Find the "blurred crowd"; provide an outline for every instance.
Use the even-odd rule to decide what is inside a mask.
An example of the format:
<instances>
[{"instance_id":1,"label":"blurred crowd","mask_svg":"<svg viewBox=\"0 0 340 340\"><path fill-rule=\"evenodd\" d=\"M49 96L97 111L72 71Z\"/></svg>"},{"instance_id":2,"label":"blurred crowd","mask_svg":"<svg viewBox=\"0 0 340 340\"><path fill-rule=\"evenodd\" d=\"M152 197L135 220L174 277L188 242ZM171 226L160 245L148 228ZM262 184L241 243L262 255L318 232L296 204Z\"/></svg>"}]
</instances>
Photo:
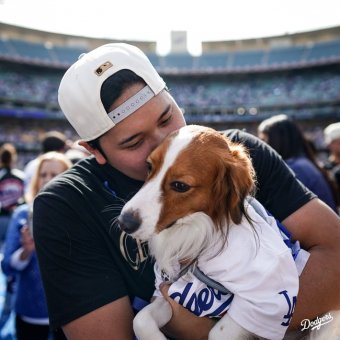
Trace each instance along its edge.
<instances>
[{"instance_id":1,"label":"blurred crowd","mask_svg":"<svg viewBox=\"0 0 340 340\"><path fill-rule=\"evenodd\" d=\"M328 72L318 72L312 71L305 74L295 74L285 73L274 75L272 74L267 76L263 74L244 78L231 76L220 80L216 79L194 79L179 81L168 81L168 85L172 94L176 99L180 106L186 107L221 107L232 108L240 106L262 106L295 105L315 102L332 101L340 99L340 74Z\"/></svg>"},{"instance_id":2,"label":"blurred crowd","mask_svg":"<svg viewBox=\"0 0 340 340\"><path fill-rule=\"evenodd\" d=\"M232 74L220 76L172 77L164 75L168 87L180 106L184 108L197 107L207 108L218 107L231 108L241 106L262 106L302 104L314 102L333 101L340 99L340 70L327 68L319 70L301 70L293 72L269 73L254 74L245 76ZM5 99L35 103L47 103L57 106L57 90L62 75L59 71L40 74L36 71L22 73L15 70L0 69L0 99Z\"/></svg>"},{"instance_id":3,"label":"blurred crowd","mask_svg":"<svg viewBox=\"0 0 340 340\"><path fill-rule=\"evenodd\" d=\"M305 111L312 110L308 105L316 102L320 103L325 102L334 110L333 103L340 103L340 68L334 67L330 69L324 67L319 69L281 72L246 75L214 75L214 77L204 76L164 76L170 91L180 106L186 113L188 122L192 121L200 121L200 116L195 116L200 112L204 113L217 111L221 108L237 114L240 107L255 108L263 107L255 114L270 113L274 114L285 106L292 109L281 113L295 114L300 115L303 111L293 111L302 106L307 105ZM78 137L69 124L64 120L57 117L53 120L53 111L56 116L58 111L57 96L58 85L62 76L62 70L49 70L43 73L33 68L25 67L23 72L17 67L6 67L0 64L0 102L4 108L17 108L24 107L23 112L28 108L40 107L41 111L48 111L52 108L50 119L31 119L23 113L23 116L15 121L10 117L0 119L0 144L6 142L14 143L19 152L18 166L21 170L29 160L39 152L39 141L47 130L55 129L65 134L70 141L75 141ZM308 128L305 132L311 137L318 150L325 147L323 132L321 127ZM316 105L312 111L322 115L322 108ZM254 127L251 133L256 133ZM203 125L205 120L201 120Z\"/></svg>"},{"instance_id":4,"label":"blurred crowd","mask_svg":"<svg viewBox=\"0 0 340 340\"><path fill-rule=\"evenodd\" d=\"M41 75L36 72L31 73L27 72L23 73L12 71L1 70L0 75L0 98L4 98L14 100L33 102L57 103L57 87L60 80L60 76L46 74L45 72Z\"/></svg>"},{"instance_id":5,"label":"blurred crowd","mask_svg":"<svg viewBox=\"0 0 340 340\"><path fill-rule=\"evenodd\" d=\"M63 134L70 143L77 140L78 136L70 126L65 122L50 122L35 120L31 120L27 123L24 119L15 121L3 119L0 124L0 145L5 142L13 143L16 146L18 153L17 167L22 170L29 161L37 155L41 150L41 142L44 138L46 131L51 130L56 130Z\"/></svg>"}]
</instances>

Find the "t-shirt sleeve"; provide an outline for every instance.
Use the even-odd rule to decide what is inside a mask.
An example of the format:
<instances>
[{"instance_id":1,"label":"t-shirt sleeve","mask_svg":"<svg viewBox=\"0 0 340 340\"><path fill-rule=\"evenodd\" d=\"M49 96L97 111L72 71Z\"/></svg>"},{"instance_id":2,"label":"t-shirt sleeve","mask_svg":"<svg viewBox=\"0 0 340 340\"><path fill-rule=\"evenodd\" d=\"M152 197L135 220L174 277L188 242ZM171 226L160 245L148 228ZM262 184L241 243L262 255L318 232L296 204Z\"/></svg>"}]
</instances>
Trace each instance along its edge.
<instances>
[{"instance_id":1,"label":"t-shirt sleeve","mask_svg":"<svg viewBox=\"0 0 340 340\"><path fill-rule=\"evenodd\" d=\"M91 228L91 224L97 221L85 219L84 209L90 208L77 206L77 202L83 202L75 197L64 199L52 192L42 192L35 200L34 206L33 227L35 244L47 300L51 327L57 328L127 294L125 285L117 266L109 255L102 236L97 232L98 228Z\"/></svg>"},{"instance_id":2,"label":"t-shirt sleeve","mask_svg":"<svg viewBox=\"0 0 340 340\"><path fill-rule=\"evenodd\" d=\"M238 130L228 130L224 132L232 141L241 143L246 146L249 152L256 174L257 183L255 196L264 206L264 207L280 221L283 220L297 210L316 196L297 179L294 174L289 168L278 153L268 145L256 137L248 133Z\"/></svg>"}]
</instances>

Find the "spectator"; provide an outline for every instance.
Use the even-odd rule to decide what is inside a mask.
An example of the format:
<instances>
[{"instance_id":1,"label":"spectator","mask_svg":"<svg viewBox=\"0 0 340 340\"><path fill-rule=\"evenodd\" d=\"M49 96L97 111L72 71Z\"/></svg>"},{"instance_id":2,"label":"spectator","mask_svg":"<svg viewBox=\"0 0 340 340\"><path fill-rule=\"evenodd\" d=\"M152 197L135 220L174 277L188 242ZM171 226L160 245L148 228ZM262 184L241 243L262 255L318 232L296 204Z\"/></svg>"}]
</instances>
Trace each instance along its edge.
<instances>
[{"instance_id":1,"label":"spectator","mask_svg":"<svg viewBox=\"0 0 340 340\"><path fill-rule=\"evenodd\" d=\"M5 237L13 211L23 199L24 189L24 173L14 167L17 159L17 154L15 146L10 143L6 143L0 147L0 247L2 248ZM6 286L4 302L3 303L0 318L0 331L9 319L13 305L13 296L15 284L15 280L14 276L8 275L6 278Z\"/></svg>"},{"instance_id":2,"label":"spectator","mask_svg":"<svg viewBox=\"0 0 340 340\"><path fill-rule=\"evenodd\" d=\"M325 168L326 168L330 175L335 181L337 185L337 191L340 196L340 122L339 122L328 125L324 130L324 135L326 144L329 151L328 160L325 164Z\"/></svg>"},{"instance_id":3,"label":"spectator","mask_svg":"<svg viewBox=\"0 0 340 340\"><path fill-rule=\"evenodd\" d=\"M10 143L5 143L0 148L0 243L1 245L6 234L7 227L13 210L23 197L24 189L24 173L20 170L15 168L15 165L17 157L17 152L15 146Z\"/></svg>"},{"instance_id":4,"label":"spectator","mask_svg":"<svg viewBox=\"0 0 340 340\"><path fill-rule=\"evenodd\" d=\"M68 141L66 137L63 133L56 131L49 131L42 136L41 143L41 153L43 154L51 151L55 151L63 153L67 151L68 147ZM26 164L24 169L25 179L25 193L28 193L30 183L38 161L39 159L35 158Z\"/></svg>"},{"instance_id":5,"label":"spectator","mask_svg":"<svg viewBox=\"0 0 340 340\"><path fill-rule=\"evenodd\" d=\"M296 123L286 115L277 115L262 121L258 127L258 136L273 148L281 155L283 159L293 171L298 179L304 184L335 211L337 212L337 198L334 184L328 176L327 172L319 165L309 143Z\"/></svg>"},{"instance_id":6,"label":"spectator","mask_svg":"<svg viewBox=\"0 0 340 340\"><path fill-rule=\"evenodd\" d=\"M91 155L84 147L78 144L78 141L75 141L66 152L65 155L69 158L72 163L73 164L77 163L77 162L86 157L90 155Z\"/></svg>"},{"instance_id":7,"label":"spectator","mask_svg":"<svg viewBox=\"0 0 340 340\"><path fill-rule=\"evenodd\" d=\"M5 243L4 256L1 266L5 274L11 276L15 275L17 284L16 288L15 305L14 309L16 314L15 325L17 340L47 340L49 336L49 322L47 309L43 287L35 251L35 246L32 234L32 204L35 197L44 185L56 176L72 166L72 165L65 155L57 152L49 152L38 157L35 172L32 179L30 190L26 196L26 203L15 209L9 225Z\"/></svg>"}]
</instances>

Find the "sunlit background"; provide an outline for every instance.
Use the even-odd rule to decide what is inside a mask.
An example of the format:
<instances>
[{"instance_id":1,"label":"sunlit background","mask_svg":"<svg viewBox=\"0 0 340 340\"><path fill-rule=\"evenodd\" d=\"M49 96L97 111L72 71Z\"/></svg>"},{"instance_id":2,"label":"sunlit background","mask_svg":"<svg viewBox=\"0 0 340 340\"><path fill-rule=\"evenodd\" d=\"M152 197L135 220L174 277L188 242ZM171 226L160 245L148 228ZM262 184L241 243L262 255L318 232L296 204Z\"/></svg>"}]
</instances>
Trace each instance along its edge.
<instances>
[{"instance_id":1,"label":"sunlit background","mask_svg":"<svg viewBox=\"0 0 340 340\"><path fill-rule=\"evenodd\" d=\"M85 1L81 0L0 0L0 22L8 23L47 31L101 38L157 41L157 51L162 54L168 53L170 49L170 31L187 31L188 46L189 52L198 55L201 51L201 41L222 40L230 40L288 34L340 25L340 0L318 0L314 1L302 0L223 0L193 1L173 0L169 1L149 0L138 1L134 0L114 1L108 0Z\"/></svg>"}]
</instances>

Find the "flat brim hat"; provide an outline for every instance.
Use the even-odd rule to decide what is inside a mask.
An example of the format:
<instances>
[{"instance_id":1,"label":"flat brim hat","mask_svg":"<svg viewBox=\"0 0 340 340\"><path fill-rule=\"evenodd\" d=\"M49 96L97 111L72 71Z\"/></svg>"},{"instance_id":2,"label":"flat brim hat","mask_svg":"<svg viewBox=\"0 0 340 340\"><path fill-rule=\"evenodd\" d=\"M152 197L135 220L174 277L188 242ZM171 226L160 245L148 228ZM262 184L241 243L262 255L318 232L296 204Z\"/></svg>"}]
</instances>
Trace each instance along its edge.
<instances>
[{"instance_id":1,"label":"flat brim hat","mask_svg":"<svg viewBox=\"0 0 340 340\"><path fill-rule=\"evenodd\" d=\"M337 139L340 139L340 122L336 123L334 123L329 125L324 129L324 133L325 141L327 145Z\"/></svg>"},{"instance_id":2,"label":"flat brim hat","mask_svg":"<svg viewBox=\"0 0 340 340\"><path fill-rule=\"evenodd\" d=\"M145 54L138 48L129 44L119 43L111 43L99 47L83 55L67 70L60 83L58 94L58 98L59 104L65 116L81 138L86 141L91 141L102 135L139 108L165 88L165 83L159 75ZM117 108L111 112L107 113L101 100L100 94L102 85L105 80L117 72L124 69L130 70L143 79L147 85L140 91Z\"/></svg>"}]
</instances>

